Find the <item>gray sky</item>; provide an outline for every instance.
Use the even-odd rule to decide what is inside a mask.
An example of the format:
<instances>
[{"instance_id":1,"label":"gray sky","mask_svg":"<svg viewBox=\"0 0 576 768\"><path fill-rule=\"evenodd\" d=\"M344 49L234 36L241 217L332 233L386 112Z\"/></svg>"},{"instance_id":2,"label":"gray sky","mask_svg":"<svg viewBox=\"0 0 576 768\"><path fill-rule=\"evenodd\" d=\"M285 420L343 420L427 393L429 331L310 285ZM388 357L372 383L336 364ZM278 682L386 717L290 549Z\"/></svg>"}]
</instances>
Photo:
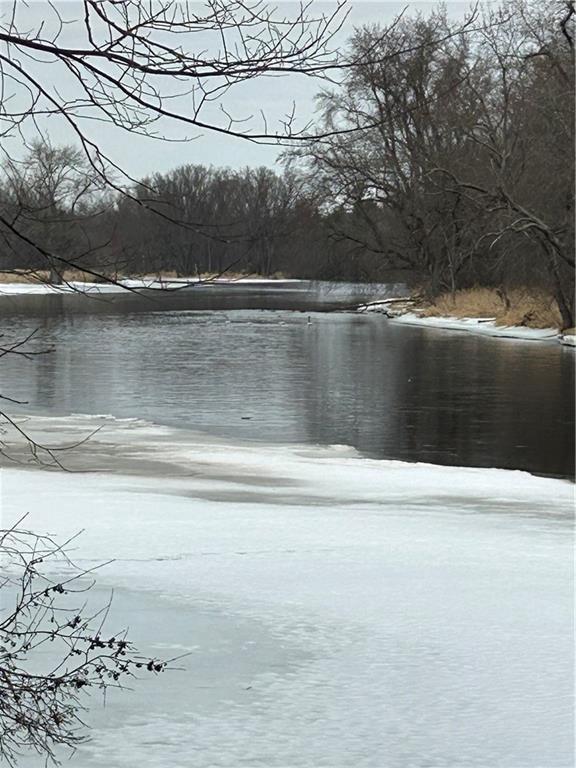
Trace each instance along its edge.
<instances>
[{"instance_id":1,"label":"gray sky","mask_svg":"<svg viewBox=\"0 0 576 768\"><path fill-rule=\"evenodd\" d=\"M89 129L90 136L120 165L132 176L138 178L156 171L164 171L186 163L199 163L234 167L266 165L273 166L280 151L276 146L258 145L244 140L206 132L185 143L161 141L134 135L102 123L92 123ZM320 90L321 82L312 79L293 75L280 78L259 78L234 89L227 95L225 104L228 111L235 115L258 114L263 109L270 127L275 126L275 119L291 111L292 103L296 103L296 114L304 124L314 112L314 95ZM353 0L350 4L350 14L336 42L343 46L355 26L374 23L387 24L404 9L411 13L419 11L427 13L438 4L434 2ZM33 28L46 18L50 18L51 11L47 1L25 3L20 0L18 7L20 23ZM61 119L52 118L43 125L54 144L71 143L72 136ZM65 0L61 5L63 15L70 21L82 19L83 5L77 0ZM50 86L65 91L68 86L66 74L51 65ZM469 2L455 1L446 4L450 15L458 16L463 14L471 7ZM162 124L162 130L169 136L180 137L185 133L180 126ZM313 8L315 12L329 13L334 7L333 3L315 2ZM16 154L21 153L21 139L15 138L10 141L9 151ZM75 38L75 24L71 23L65 30L66 42L71 43ZM291 1L276 4L281 14L290 15ZM5 14L10 10L12 3L0 2L0 10ZM48 66L39 71L46 78Z\"/></svg>"}]
</instances>

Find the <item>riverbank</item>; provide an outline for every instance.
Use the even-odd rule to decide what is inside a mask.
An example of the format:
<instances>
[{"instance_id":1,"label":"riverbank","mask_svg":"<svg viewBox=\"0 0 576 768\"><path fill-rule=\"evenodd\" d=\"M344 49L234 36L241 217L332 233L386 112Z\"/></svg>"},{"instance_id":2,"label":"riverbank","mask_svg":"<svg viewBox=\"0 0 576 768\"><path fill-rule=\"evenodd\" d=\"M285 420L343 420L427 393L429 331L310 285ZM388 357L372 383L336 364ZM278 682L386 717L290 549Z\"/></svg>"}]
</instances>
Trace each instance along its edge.
<instances>
[{"instance_id":1,"label":"riverbank","mask_svg":"<svg viewBox=\"0 0 576 768\"><path fill-rule=\"evenodd\" d=\"M290 278L280 271L265 276L254 272L240 272L224 270L219 272L207 272L190 275L182 275L174 271L166 271L155 273L136 274L132 273L117 273L103 274L88 272L78 269L66 269L59 274L60 282L52 282L49 270L16 270L12 272L0 272L0 287L3 291L10 286L37 287L41 290L60 290L72 286L80 288L115 286L120 287L134 284L146 287L165 287L171 285L249 282L250 283L311 282L309 278Z\"/></svg>"},{"instance_id":2,"label":"riverbank","mask_svg":"<svg viewBox=\"0 0 576 768\"><path fill-rule=\"evenodd\" d=\"M381 312L396 323L475 333L491 337L508 338L532 341L557 341L568 346L576 346L575 329L561 330L561 317L555 302L551 297L543 293L516 290L505 293L488 289L476 288L439 296L433 303L418 299L387 299L363 305L359 311Z\"/></svg>"},{"instance_id":3,"label":"riverbank","mask_svg":"<svg viewBox=\"0 0 576 768\"><path fill-rule=\"evenodd\" d=\"M197 287L207 285L232 285L236 284L251 285L279 285L291 283L302 283L302 280L276 277L244 276L236 275L181 277L162 276L120 277L111 282L100 281L96 282L85 279L86 274L67 274L61 283L53 283L48 280L38 279L25 279L22 275L15 279L6 280L6 273L0 273L0 295L42 295L66 293L97 294L148 289L161 290L175 290L190 286Z\"/></svg>"}]
</instances>

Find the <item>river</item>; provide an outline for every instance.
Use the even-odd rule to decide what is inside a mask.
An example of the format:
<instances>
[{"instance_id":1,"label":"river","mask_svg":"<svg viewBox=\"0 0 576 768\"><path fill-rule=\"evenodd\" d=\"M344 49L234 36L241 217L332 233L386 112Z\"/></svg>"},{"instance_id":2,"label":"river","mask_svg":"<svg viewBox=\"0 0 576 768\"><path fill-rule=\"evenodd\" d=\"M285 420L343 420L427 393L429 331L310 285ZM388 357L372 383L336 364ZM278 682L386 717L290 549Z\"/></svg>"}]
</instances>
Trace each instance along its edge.
<instances>
[{"instance_id":1,"label":"river","mask_svg":"<svg viewBox=\"0 0 576 768\"><path fill-rule=\"evenodd\" d=\"M3 393L28 401L12 411L31 415L26 427L43 442L70 444L99 427L92 440L66 455L72 474L11 467L2 471L2 519L9 523L26 511L30 525L65 538L84 528L73 555L83 567L114 558L99 574L92 600L104 602L113 588L112 626L125 627L144 652L167 657L184 651L183 669L136 683L133 690L110 696L104 709L96 696L88 714L92 739L69 760L73 768L257 768L464 768L567 768L573 764L573 486L566 480L573 464L573 351L554 344L495 339L398 325L377 316L338 311L291 286L289 304L279 308L230 307L227 297L213 295L213 308L165 307L156 311L110 303L92 312L63 302L3 312L4 338L16 338L37 328L36 348L55 347L51 354L3 360ZM336 304L342 311L359 296L357 289L338 286Z\"/></svg>"},{"instance_id":2,"label":"river","mask_svg":"<svg viewBox=\"0 0 576 768\"><path fill-rule=\"evenodd\" d=\"M9 301L16 314L3 317L2 326L9 341L37 329L33 349L53 348L53 352L29 360L17 358L2 362L2 392L27 402L19 410L57 414L82 413L137 417L168 425L180 425L217 435L268 442L351 445L366 456L455 465L510 468L570 478L574 467L574 352L557 344L481 338L472 334L399 326L378 316L313 310L353 305L358 299L397 292L399 287L369 289L343 284L314 291L291 284L288 289L241 288L182 292L152 302L177 302L177 308L150 311L150 300L136 296L89 299L69 296L21 297ZM180 309L192 301L204 307L198 310ZM25 316L20 313L22 299L30 299ZM268 309L233 308L264 304ZM301 311L280 309L276 306L294 306Z\"/></svg>"}]
</instances>

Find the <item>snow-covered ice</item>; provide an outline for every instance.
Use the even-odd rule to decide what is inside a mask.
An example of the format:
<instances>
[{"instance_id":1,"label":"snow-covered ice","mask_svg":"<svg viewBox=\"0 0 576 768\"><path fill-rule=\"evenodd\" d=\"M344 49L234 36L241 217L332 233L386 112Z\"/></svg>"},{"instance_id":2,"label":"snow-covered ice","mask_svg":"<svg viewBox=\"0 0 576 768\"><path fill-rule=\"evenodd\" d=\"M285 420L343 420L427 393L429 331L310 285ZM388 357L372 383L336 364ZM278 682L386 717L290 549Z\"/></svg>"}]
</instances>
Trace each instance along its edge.
<instances>
[{"instance_id":1,"label":"snow-covered ice","mask_svg":"<svg viewBox=\"0 0 576 768\"><path fill-rule=\"evenodd\" d=\"M299 767L448 768L564 768L573 764L572 485L568 482L502 470L457 468L364 459L345 446L268 446L256 443L235 444L140 422L97 417L72 420L38 419L29 426L68 441L93 425L104 426L80 452L75 469L113 471L42 472L32 469L5 469L2 473L3 524L28 511L31 526L64 537L84 528L74 559L82 563L116 559L99 573L100 588L115 588L116 622L131 625L133 639L160 656L190 649L185 671L142 681L135 691L112 697L106 709L93 705L93 739L72 758L74 768L118 768Z\"/></svg>"},{"instance_id":2,"label":"snow-covered ice","mask_svg":"<svg viewBox=\"0 0 576 768\"><path fill-rule=\"evenodd\" d=\"M559 334L558 330L553 328L532 328L516 326L502 326L496 325L493 318L465 318L443 317L424 317L415 313L407 313L391 318L392 322L458 331L466 331L493 337L511 338L525 340L553 340L558 338Z\"/></svg>"}]
</instances>

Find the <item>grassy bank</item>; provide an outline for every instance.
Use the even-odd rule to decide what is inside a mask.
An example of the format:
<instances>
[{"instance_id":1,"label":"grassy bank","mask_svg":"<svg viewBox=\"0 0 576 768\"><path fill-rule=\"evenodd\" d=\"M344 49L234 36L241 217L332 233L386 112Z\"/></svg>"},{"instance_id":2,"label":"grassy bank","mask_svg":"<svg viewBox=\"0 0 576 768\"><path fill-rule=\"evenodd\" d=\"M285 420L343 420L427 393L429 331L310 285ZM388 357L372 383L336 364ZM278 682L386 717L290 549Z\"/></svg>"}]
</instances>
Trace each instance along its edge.
<instances>
[{"instance_id":1,"label":"grassy bank","mask_svg":"<svg viewBox=\"0 0 576 768\"><path fill-rule=\"evenodd\" d=\"M48 283L50 280L50 274L48 270L13 270L15 271L0 272L0 284L27 284ZM62 272L62 277L65 282L93 282L95 278L84 271L70 269Z\"/></svg>"},{"instance_id":2,"label":"grassy bank","mask_svg":"<svg viewBox=\"0 0 576 768\"><path fill-rule=\"evenodd\" d=\"M433 301L422 306L420 314L427 317L484 318L492 318L496 325L535 328L562 328L561 316L556 301L548 293L526 289L513 289L504 293L496 289L484 288L474 288L441 295Z\"/></svg>"}]
</instances>

